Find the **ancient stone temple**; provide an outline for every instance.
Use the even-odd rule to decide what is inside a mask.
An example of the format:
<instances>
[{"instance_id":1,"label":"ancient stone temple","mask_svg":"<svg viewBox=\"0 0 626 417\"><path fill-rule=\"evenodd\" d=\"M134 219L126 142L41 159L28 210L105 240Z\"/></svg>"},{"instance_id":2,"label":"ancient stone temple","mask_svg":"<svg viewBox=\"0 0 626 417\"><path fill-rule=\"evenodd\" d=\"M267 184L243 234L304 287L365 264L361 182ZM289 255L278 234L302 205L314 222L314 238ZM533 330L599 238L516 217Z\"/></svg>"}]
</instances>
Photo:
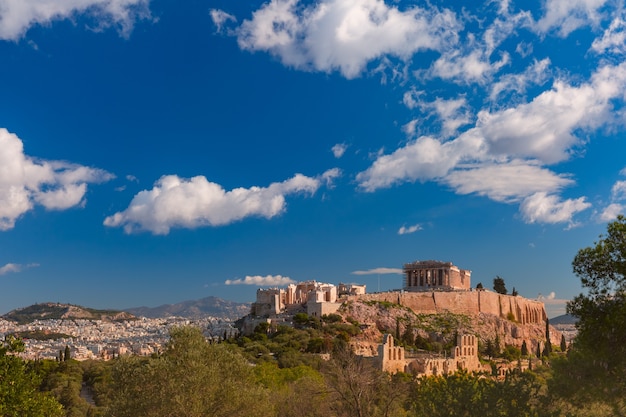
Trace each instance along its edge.
<instances>
[{"instance_id":1,"label":"ancient stone temple","mask_svg":"<svg viewBox=\"0 0 626 417\"><path fill-rule=\"evenodd\" d=\"M471 287L470 281L471 275L471 271L458 268L450 262L445 262L430 260L426 261L417 261L410 263L404 264L404 291L451 290L469 290Z\"/></svg>"},{"instance_id":2,"label":"ancient stone temple","mask_svg":"<svg viewBox=\"0 0 626 417\"><path fill-rule=\"evenodd\" d=\"M381 370L391 373L402 372L411 373L418 376L426 376L450 374L460 370L471 372L478 372L491 371L490 366L481 364L478 355L478 337L470 334L458 334L457 339L457 345L449 357L427 352L407 356L403 347L395 345L395 341L391 335L385 334L383 338L383 342L378 348L378 355L375 360Z\"/></svg>"}]
</instances>

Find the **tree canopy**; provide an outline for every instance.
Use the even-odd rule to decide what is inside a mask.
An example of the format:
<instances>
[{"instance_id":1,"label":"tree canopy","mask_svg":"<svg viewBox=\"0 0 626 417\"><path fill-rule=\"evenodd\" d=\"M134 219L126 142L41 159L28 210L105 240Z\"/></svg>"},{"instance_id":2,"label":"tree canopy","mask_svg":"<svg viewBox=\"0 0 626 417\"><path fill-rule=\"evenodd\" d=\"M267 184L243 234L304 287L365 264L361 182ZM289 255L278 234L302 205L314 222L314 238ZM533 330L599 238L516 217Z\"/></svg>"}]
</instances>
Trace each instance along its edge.
<instances>
[{"instance_id":1,"label":"tree canopy","mask_svg":"<svg viewBox=\"0 0 626 417\"><path fill-rule=\"evenodd\" d=\"M503 294L507 294L508 290L506 288L504 279L499 276L496 276L493 281L493 289L498 293Z\"/></svg>"},{"instance_id":2,"label":"tree canopy","mask_svg":"<svg viewBox=\"0 0 626 417\"><path fill-rule=\"evenodd\" d=\"M584 383L579 385L584 391L595 398L602 396L608 398L624 398L626 394L626 312L626 217L620 216L615 220L607 225L607 235L602 235L594 245L580 250L573 260L573 271L580 279L585 292L574 298L567 306L568 312L578 318L577 328L578 333L569 356L576 359L577 364L568 369L568 378L577 379ZM580 397L584 392L577 392Z\"/></svg>"}]
</instances>

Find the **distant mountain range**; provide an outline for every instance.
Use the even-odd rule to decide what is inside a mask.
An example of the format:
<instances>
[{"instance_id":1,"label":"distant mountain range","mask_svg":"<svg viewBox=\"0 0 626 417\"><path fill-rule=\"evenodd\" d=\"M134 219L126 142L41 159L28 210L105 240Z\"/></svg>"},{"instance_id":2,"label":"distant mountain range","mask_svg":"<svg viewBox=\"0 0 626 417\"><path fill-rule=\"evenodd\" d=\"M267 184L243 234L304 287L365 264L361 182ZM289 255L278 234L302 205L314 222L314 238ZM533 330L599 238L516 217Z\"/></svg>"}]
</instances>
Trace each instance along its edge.
<instances>
[{"instance_id":1,"label":"distant mountain range","mask_svg":"<svg viewBox=\"0 0 626 417\"><path fill-rule=\"evenodd\" d=\"M232 320L236 320L250 313L250 303L239 303L222 299L214 296L210 296L197 300L191 300L173 304L167 304L152 308L148 307L140 307L124 309L135 316L141 316L151 318L159 318L171 316L176 316L190 318L198 318L210 316Z\"/></svg>"},{"instance_id":2,"label":"distant mountain range","mask_svg":"<svg viewBox=\"0 0 626 417\"><path fill-rule=\"evenodd\" d=\"M573 316L568 314L564 314L553 318L549 320L550 324L554 325L563 324L576 324L578 320L577 318Z\"/></svg>"},{"instance_id":3,"label":"distant mountain range","mask_svg":"<svg viewBox=\"0 0 626 417\"><path fill-rule=\"evenodd\" d=\"M234 321L250 313L250 303L239 303L222 299L217 297L210 296L202 299L185 301L174 304L167 304L152 308L148 307L142 307L130 308L123 311L115 310L100 310L74 305L48 302L35 304L27 307L15 309L0 317L18 324L27 324L36 320L59 319L79 319L113 321L134 320L138 317L159 318L174 316L196 319L209 316Z\"/></svg>"}]
</instances>

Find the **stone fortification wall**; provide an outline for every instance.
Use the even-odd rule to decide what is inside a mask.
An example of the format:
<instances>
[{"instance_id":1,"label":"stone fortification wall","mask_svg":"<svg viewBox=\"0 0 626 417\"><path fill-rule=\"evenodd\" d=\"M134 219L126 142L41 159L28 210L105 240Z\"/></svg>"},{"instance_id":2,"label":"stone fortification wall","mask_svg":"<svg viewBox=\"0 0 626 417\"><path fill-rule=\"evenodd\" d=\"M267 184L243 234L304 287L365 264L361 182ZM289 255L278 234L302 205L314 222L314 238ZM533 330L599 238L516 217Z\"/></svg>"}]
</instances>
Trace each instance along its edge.
<instances>
[{"instance_id":1,"label":"stone fortification wall","mask_svg":"<svg viewBox=\"0 0 626 417\"><path fill-rule=\"evenodd\" d=\"M518 296L504 295L489 291L444 291L422 292L405 292L395 291L391 292L348 296L348 300L388 302L408 307L417 313L435 314L447 311L458 314L475 315L482 313L492 314L498 317L507 318L511 316L518 322L522 324L533 323L544 323L547 317L544 304L539 301L531 300Z\"/></svg>"}]
</instances>

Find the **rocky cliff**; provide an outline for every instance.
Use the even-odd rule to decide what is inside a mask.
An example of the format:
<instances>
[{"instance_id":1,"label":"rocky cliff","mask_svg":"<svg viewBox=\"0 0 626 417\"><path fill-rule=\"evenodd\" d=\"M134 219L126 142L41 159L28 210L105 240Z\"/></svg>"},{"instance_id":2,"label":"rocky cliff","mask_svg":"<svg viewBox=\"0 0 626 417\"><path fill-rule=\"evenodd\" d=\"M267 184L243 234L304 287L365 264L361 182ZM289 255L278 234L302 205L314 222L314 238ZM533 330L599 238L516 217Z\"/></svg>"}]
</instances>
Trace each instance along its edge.
<instances>
[{"instance_id":1,"label":"rocky cliff","mask_svg":"<svg viewBox=\"0 0 626 417\"><path fill-rule=\"evenodd\" d=\"M507 345L519 347L526 341L529 351L534 352L539 344L543 347L546 341L545 334L545 321L547 317L543 303L517 296L509 296L487 291L469 291L465 292L393 292L350 296L341 310L341 314L362 324L363 334L353 342L362 353L374 352L384 333L403 334L409 329L414 335L445 343L452 339L455 332L477 334L482 344L498 339L502 348ZM550 338L553 346L559 346L561 332L550 326Z\"/></svg>"}]
</instances>

